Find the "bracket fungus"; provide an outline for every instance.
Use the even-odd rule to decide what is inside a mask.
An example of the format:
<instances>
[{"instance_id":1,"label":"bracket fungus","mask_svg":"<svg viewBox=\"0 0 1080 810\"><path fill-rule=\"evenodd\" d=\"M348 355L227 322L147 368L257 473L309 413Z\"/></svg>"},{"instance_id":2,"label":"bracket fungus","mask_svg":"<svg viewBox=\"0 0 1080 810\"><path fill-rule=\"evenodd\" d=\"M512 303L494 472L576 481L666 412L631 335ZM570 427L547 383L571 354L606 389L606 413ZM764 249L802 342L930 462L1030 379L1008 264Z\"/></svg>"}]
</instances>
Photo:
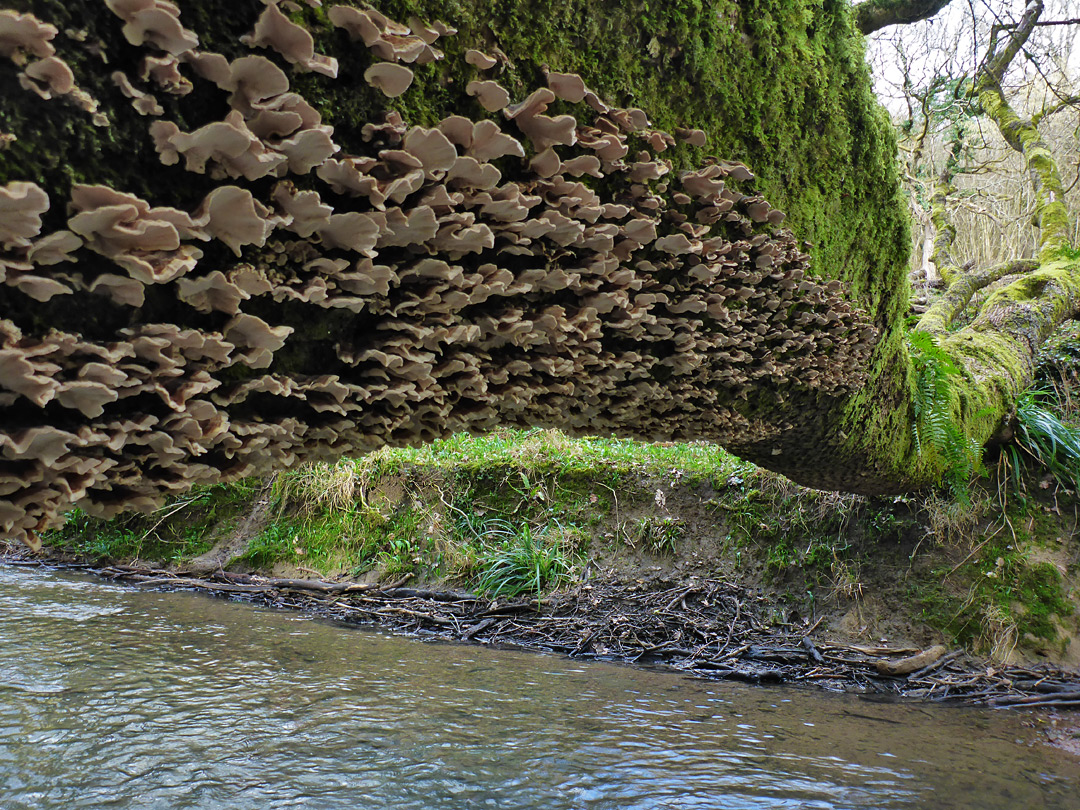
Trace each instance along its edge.
<instances>
[{"instance_id":1,"label":"bracket fungus","mask_svg":"<svg viewBox=\"0 0 1080 810\"><path fill-rule=\"evenodd\" d=\"M159 116L164 114L164 110L153 95L136 88L131 82L127 75L120 71L115 71L110 75L113 82L127 98L132 99L132 106L142 115L148 115Z\"/></svg>"},{"instance_id":2,"label":"bracket fungus","mask_svg":"<svg viewBox=\"0 0 1080 810\"><path fill-rule=\"evenodd\" d=\"M642 437L705 436L718 441L771 442L784 427L757 419L753 395L784 397L797 388L822 398L859 389L878 332L866 314L847 303L843 286L809 277L807 259L742 164L708 159L686 172L686 152L706 145L702 129L655 130L643 111L609 105L574 74L545 71L547 83L511 106L508 92L493 80L471 79L458 92L465 105L438 121L414 122L392 109L334 131L274 60L319 74L296 85L332 81L334 58L315 55L312 34L270 2L243 25L245 44L275 51L235 58L196 49L199 38L180 23L179 7L165 0L106 0L140 69L113 73L115 103L160 117L162 107L135 80L198 103L227 97L228 112L207 103L207 116L143 123L172 187L193 181L195 200L175 208L101 185L75 184L57 207L67 210L67 229L40 235L50 199L38 185L16 180L0 187L0 282L22 298L82 302L101 317L84 335L41 326L23 333L20 318L0 312L0 407L19 408L20 420L0 429L0 536L23 537L53 524L73 502L93 515L148 507L195 481L228 481L287 463L332 457L505 423L556 424L576 432L620 431ZM377 109L413 88L413 66L443 58L433 44L455 31L440 21L399 23L372 9L335 5L326 10L342 53L362 40L365 94ZM65 85L50 43L56 29L29 16L0 10L0 55L15 59L40 92L61 93ZM464 60L482 71L507 62L500 50L466 48ZM1 477L17 467L22 480Z\"/></svg>"},{"instance_id":3,"label":"bracket fungus","mask_svg":"<svg viewBox=\"0 0 1080 810\"><path fill-rule=\"evenodd\" d=\"M367 83L378 89L390 99L401 95L411 86L414 76L413 71L406 67L392 63L376 63L364 71L364 79Z\"/></svg>"},{"instance_id":4,"label":"bracket fungus","mask_svg":"<svg viewBox=\"0 0 1080 810\"><path fill-rule=\"evenodd\" d=\"M61 59L55 56L51 56L35 61L28 65L24 71L19 77L19 83L23 88L34 92L46 100L71 93L75 88L74 75L68 65Z\"/></svg>"},{"instance_id":5,"label":"bracket fungus","mask_svg":"<svg viewBox=\"0 0 1080 810\"><path fill-rule=\"evenodd\" d=\"M57 27L39 20L32 14L6 10L0 10L0 57L11 59L17 65L24 65L29 55L41 58L49 58L56 52L51 42L58 32Z\"/></svg>"},{"instance_id":6,"label":"bracket fungus","mask_svg":"<svg viewBox=\"0 0 1080 810\"><path fill-rule=\"evenodd\" d=\"M21 181L16 181L0 187L0 246L7 248L29 246L31 239L39 234L42 226L41 215L49 209L49 197L37 184Z\"/></svg>"},{"instance_id":7,"label":"bracket fungus","mask_svg":"<svg viewBox=\"0 0 1080 810\"><path fill-rule=\"evenodd\" d=\"M500 110L508 105L510 98L509 93L495 81L471 81L466 87L467 94L476 97L485 110L492 112Z\"/></svg>"},{"instance_id":8,"label":"bracket fungus","mask_svg":"<svg viewBox=\"0 0 1080 810\"><path fill-rule=\"evenodd\" d=\"M240 247L250 244L262 246L277 223L271 217L271 210L254 199L250 190L232 186L220 186L209 193L201 205L197 216L199 220L205 219L205 229L207 233L225 243L238 258L241 254Z\"/></svg>"},{"instance_id":9,"label":"bracket fungus","mask_svg":"<svg viewBox=\"0 0 1080 810\"><path fill-rule=\"evenodd\" d=\"M279 53L289 62L305 70L315 72L336 79L338 72L338 61L334 58L315 54L313 37L305 28L290 21L274 3L269 3L258 19L252 32L241 38L242 42L252 47L269 47Z\"/></svg>"},{"instance_id":10,"label":"bracket fungus","mask_svg":"<svg viewBox=\"0 0 1080 810\"><path fill-rule=\"evenodd\" d=\"M199 38L192 32L182 26L179 19L180 12L178 7L167 0L105 0L105 4L110 10L124 21L123 34L130 44L137 45L148 43L170 54L179 54L197 47Z\"/></svg>"},{"instance_id":11,"label":"bracket fungus","mask_svg":"<svg viewBox=\"0 0 1080 810\"><path fill-rule=\"evenodd\" d=\"M473 48L465 51L465 61L469 64L474 66L482 70L487 70L493 67L497 64L497 59Z\"/></svg>"}]
</instances>

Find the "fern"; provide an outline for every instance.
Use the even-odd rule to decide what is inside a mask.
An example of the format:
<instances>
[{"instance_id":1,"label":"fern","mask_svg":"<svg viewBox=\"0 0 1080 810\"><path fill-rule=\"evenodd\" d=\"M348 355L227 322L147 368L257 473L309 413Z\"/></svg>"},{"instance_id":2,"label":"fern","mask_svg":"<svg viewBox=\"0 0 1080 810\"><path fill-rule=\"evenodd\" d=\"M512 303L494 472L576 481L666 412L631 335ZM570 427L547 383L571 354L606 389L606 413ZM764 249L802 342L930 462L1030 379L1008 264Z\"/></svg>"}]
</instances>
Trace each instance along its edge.
<instances>
[{"instance_id":1,"label":"fern","mask_svg":"<svg viewBox=\"0 0 1080 810\"><path fill-rule=\"evenodd\" d=\"M913 402L913 415L912 432L914 445L918 454L941 468L945 479L956 492L964 491L972 474L982 472L982 448L977 442L968 438L954 419L952 413L952 377L960 375L961 371L930 334L913 330L907 337L916 375Z\"/></svg>"}]
</instances>

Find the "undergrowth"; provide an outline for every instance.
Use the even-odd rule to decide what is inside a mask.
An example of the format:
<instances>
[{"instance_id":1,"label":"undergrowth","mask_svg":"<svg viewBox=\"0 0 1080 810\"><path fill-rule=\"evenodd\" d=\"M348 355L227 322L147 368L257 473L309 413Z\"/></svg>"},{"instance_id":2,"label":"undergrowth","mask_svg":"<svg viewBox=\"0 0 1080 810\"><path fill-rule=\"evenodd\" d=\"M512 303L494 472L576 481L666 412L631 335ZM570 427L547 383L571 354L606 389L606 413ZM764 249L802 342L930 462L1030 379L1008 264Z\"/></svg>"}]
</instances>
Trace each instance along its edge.
<instances>
[{"instance_id":1,"label":"undergrowth","mask_svg":"<svg viewBox=\"0 0 1080 810\"><path fill-rule=\"evenodd\" d=\"M953 416L954 394L952 379L962 373L949 355L939 347L934 337L926 332L912 331L906 335L916 375L916 383L913 394L913 413L912 434L917 453L942 471L944 480L956 494L961 495L965 492L971 477L982 472L982 447L963 433Z\"/></svg>"},{"instance_id":2,"label":"undergrowth","mask_svg":"<svg viewBox=\"0 0 1080 810\"><path fill-rule=\"evenodd\" d=\"M44 545L56 549L64 549L92 559L135 559L176 563L208 551L222 534L231 530L256 490L256 484L250 480L236 483L197 487L148 514L129 513L107 520L92 517L79 509L72 509L63 528L43 534Z\"/></svg>"},{"instance_id":3,"label":"undergrowth","mask_svg":"<svg viewBox=\"0 0 1080 810\"><path fill-rule=\"evenodd\" d=\"M981 547L978 554L958 565L934 568L932 581L919 592L923 620L947 633L955 643L986 652L997 660L1005 660L1025 637L1052 643L1058 641L1060 620L1073 615L1075 608L1066 589L1060 571L1050 562L1030 560L1025 545L1000 535Z\"/></svg>"},{"instance_id":4,"label":"undergrowth","mask_svg":"<svg viewBox=\"0 0 1080 810\"><path fill-rule=\"evenodd\" d=\"M1019 472L1022 466L1021 452L1075 491L1080 480L1080 428L1065 421L1058 413L1057 403L1050 393L1031 388L1021 395L1016 405L1016 440L1006 448L1011 457L1014 482L1018 488L1020 481Z\"/></svg>"}]
</instances>

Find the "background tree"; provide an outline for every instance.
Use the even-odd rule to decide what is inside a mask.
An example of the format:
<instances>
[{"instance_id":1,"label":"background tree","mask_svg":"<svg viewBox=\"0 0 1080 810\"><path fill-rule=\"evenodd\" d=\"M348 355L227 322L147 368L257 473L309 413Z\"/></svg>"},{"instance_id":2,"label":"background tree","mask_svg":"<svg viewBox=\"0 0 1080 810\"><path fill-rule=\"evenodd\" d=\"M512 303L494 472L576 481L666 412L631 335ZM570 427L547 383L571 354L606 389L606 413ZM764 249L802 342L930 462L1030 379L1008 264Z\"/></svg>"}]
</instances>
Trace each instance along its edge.
<instances>
[{"instance_id":1,"label":"background tree","mask_svg":"<svg viewBox=\"0 0 1080 810\"><path fill-rule=\"evenodd\" d=\"M941 280L931 261L936 231L931 217L935 192L947 194L948 231L955 231L950 249L958 266L992 267L1016 258L1033 259L1038 245L1034 190L1021 155L1006 142L995 124L984 115L973 93L973 76L987 50L993 24L1007 25L999 12L956 3L928 21L880 30L869 42L868 53L875 77L875 89L893 116L901 134L899 146L904 178L915 222L914 265L923 271L916 280L935 282ZM1069 24L1067 4L1059 4L1043 14L1063 24L1036 26L1030 39L1003 78L1002 87L1013 107L1036 124L1064 177L1067 209L1075 227L1080 121L1075 46L1076 20Z\"/></svg>"},{"instance_id":2,"label":"background tree","mask_svg":"<svg viewBox=\"0 0 1080 810\"><path fill-rule=\"evenodd\" d=\"M1041 4L1030 3L1016 20L1003 9L956 6L929 21L880 33L871 49L881 96L891 104L902 132L900 152L913 215L922 226L914 244L916 285L945 288L929 307L915 306L922 315L914 343L928 349L958 343L947 335L970 325L973 332L997 328L1004 317L1025 321L1027 347L1017 343L1020 379L1028 378L1029 347L1037 346L1075 304L1068 271L1044 275L1041 270L1058 256L1067 268L1076 236L1076 189L1080 120L1072 45L1078 20L1067 16L1067 4L1046 11ZM916 356L926 377L945 378L936 362ZM1072 175L1071 183L1062 183L1059 166ZM936 387L942 398L949 388L943 384Z\"/></svg>"}]
</instances>

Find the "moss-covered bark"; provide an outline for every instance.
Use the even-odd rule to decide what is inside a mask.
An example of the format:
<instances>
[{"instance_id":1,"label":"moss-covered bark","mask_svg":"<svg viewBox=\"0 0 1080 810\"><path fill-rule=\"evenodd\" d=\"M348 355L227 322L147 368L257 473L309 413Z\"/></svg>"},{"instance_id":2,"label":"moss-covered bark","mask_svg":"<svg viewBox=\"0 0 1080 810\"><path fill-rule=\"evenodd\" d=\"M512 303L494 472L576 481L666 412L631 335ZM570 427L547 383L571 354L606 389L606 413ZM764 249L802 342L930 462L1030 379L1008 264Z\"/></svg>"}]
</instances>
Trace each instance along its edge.
<instances>
[{"instance_id":1,"label":"moss-covered bark","mask_svg":"<svg viewBox=\"0 0 1080 810\"><path fill-rule=\"evenodd\" d=\"M801 0L682 0L660 4L634 0L385 0L377 8L394 19L440 20L459 31L438 41L447 58L415 68L415 83L406 94L389 101L361 78L373 55L328 23L327 7L303 7L290 16L314 35L316 51L340 60L338 79L289 70L290 87L318 109L344 154L368 154L361 128L392 108L410 125L431 126L450 114L491 118L463 89L477 74L463 59L469 47L508 56L497 78L516 101L544 83L545 70L579 73L601 97L618 106L643 108L655 128L701 127L711 137L707 149L680 147L665 154L676 171L705 164L709 155L746 162L758 176L754 183L731 183L746 194L760 193L788 214L785 224L806 245L809 295L844 295L843 307L819 313L822 324L843 318L866 325L875 337L867 368L835 372L850 384L824 389L810 378L765 373L731 391L685 371L652 374L656 414L671 410L663 391L677 392L703 415L665 423L669 436L718 438L737 453L812 486L871 493L903 491L932 481L941 472L914 451L911 429L912 367L903 338L907 299L908 222L899 196L892 129L872 94L861 41L846 2ZM106 126L63 99L43 100L20 87L13 63L0 65L0 131L15 138L0 155L0 185L27 180L45 188L54 204L44 217L44 233L65 228L68 214L63 203L76 183L104 184L156 204L193 211L221 179L162 164L146 126L109 76L115 69L136 76L147 50L125 42L118 19L93 1L8 0L4 7L33 14L64 32L55 39L58 54L72 66L78 85L100 103ZM230 315L179 304L170 283L147 287L145 303L136 309L64 294L37 304L11 286L0 286L0 315L32 340L55 327L105 345L133 325L171 323L216 334L226 331ZM343 338L368 340L378 326L370 308L355 316L347 309L314 309L286 296L245 302L244 311L294 330L267 370L236 364L214 372L225 390L266 374L310 382L316 375L352 373L334 351ZM181 21L199 35L201 48L233 59L253 53L241 41L265 6L256 0L181 2ZM412 399L389 408L397 426L369 444L413 442L449 429L481 425L469 420L478 403L455 397L430 406ZM227 93L201 80L190 95L157 94L167 120L190 132L228 114ZM249 401L242 414L257 431L262 419L289 419L310 406L266 396ZM63 423L71 414L50 405L44 413L19 399L8 408L8 424ZM679 328L693 339L712 339L726 328L722 316L683 316ZM688 263L655 277L637 268L641 282L680 292L694 263ZM117 268L100 255L81 250L74 270L84 282ZM743 436L709 428L708 409L731 411L753 428ZM591 426L574 421L574 398L563 391L564 411L547 407L545 422L581 433ZM236 264L223 243L209 242L196 274ZM335 443L327 421L321 424L320 454L364 446L359 438ZM545 299L521 295L522 305L576 307L573 297L560 293ZM266 249L246 247L242 258L261 271L277 260ZM269 200L273 177L240 183L262 201ZM524 418L511 400L493 404L498 417L513 422ZM655 429L630 422L615 426L623 434L659 438ZM582 180L600 196L619 191L614 180ZM210 466L228 477L240 472L213 451ZM972 387L993 386L989 361L971 380ZM746 345L746 356L767 365L771 349ZM628 316L629 308L598 316L600 328ZM571 113L587 124L581 109L557 101L551 113ZM176 490L186 482L157 471L162 488ZM786 313L793 323L809 310L798 298ZM373 416L363 411L347 427L355 434ZM548 383L571 390L577 373ZM523 171L508 159L500 164L509 178ZM980 364L993 342L978 336ZM287 63L269 50L259 52L286 69ZM498 374L499 353L483 361ZM314 185L310 175L295 180L301 188ZM823 344L812 361L832 356ZM732 298L728 312L744 305Z\"/></svg>"}]
</instances>

